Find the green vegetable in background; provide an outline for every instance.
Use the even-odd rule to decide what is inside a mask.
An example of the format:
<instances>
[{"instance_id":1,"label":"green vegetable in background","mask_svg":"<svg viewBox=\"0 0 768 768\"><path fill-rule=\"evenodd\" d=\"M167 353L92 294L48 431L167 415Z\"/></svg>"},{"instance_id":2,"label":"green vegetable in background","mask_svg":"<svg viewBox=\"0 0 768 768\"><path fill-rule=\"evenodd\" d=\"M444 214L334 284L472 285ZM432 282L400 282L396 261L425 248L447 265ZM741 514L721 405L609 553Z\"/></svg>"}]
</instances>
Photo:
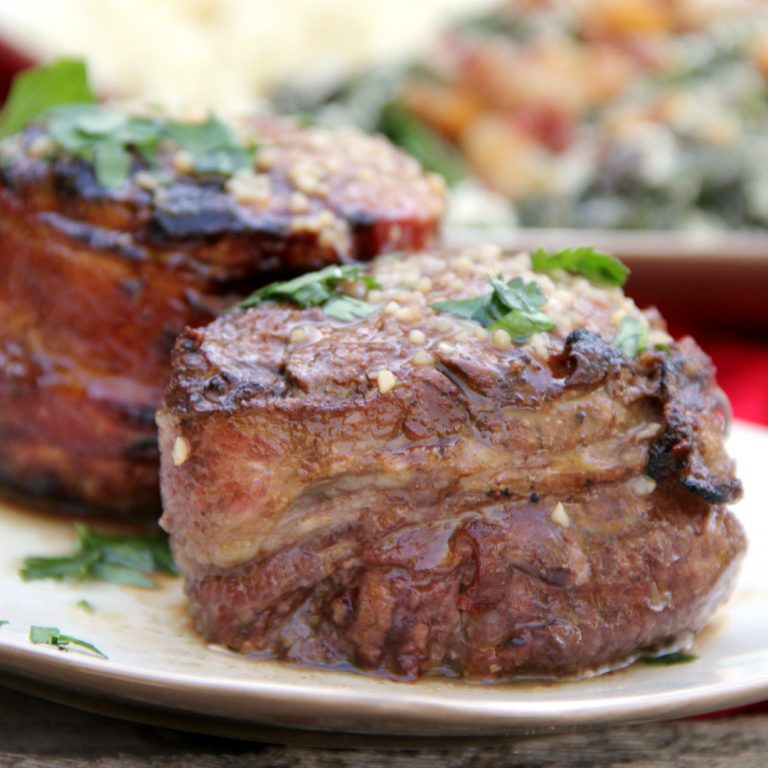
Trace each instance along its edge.
<instances>
[{"instance_id":1,"label":"green vegetable in background","mask_svg":"<svg viewBox=\"0 0 768 768\"><path fill-rule=\"evenodd\" d=\"M427 169L442 175L448 185L452 186L471 174L462 157L456 149L429 126L401 106L393 102L385 106L382 110L379 127L382 132L421 162Z\"/></svg>"}]
</instances>

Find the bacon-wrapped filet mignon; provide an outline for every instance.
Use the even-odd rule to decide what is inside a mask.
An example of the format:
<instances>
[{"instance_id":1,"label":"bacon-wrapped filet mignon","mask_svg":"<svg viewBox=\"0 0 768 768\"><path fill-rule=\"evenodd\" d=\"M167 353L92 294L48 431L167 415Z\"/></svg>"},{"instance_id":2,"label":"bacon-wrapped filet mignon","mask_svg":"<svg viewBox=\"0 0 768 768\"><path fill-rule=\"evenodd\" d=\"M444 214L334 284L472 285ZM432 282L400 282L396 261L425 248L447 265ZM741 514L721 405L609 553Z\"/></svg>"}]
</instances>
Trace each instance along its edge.
<instances>
[{"instance_id":1,"label":"bacon-wrapped filet mignon","mask_svg":"<svg viewBox=\"0 0 768 768\"><path fill-rule=\"evenodd\" d=\"M133 115L111 107L82 103L57 108L0 144L0 479L7 488L70 504L131 515L156 516L159 512L158 461L154 416L170 373L170 354L175 338L185 327L203 325L255 287L285 274L295 274L345 260L365 260L381 252L424 247L434 239L444 203L439 181L382 139L347 131L332 132L257 118L228 126L212 116L196 123Z\"/></svg>"},{"instance_id":2,"label":"bacon-wrapped filet mignon","mask_svg":"<svg viewBox=\"0 0 768 768\"><path fill-rule=\"evenodd\" d=\"M202 330L187 330L176 343L171 385L159 414L164 518L198 628L207 639L236 649L299 662L353 666L406 680L440 671L473 679L577 675L627 663L638 655L667 649L701 627L732 589L746 543L740 525L725 506L742 492L722 443L722 412L710 361L691 339L672 341L655 311L640 312L615 283L622 282L621 266L607 256L584 249L553 254L507 255L491 245L465 251L381 257L365 273L319 274L268 288Z\"/></svg>"}]
</instances>

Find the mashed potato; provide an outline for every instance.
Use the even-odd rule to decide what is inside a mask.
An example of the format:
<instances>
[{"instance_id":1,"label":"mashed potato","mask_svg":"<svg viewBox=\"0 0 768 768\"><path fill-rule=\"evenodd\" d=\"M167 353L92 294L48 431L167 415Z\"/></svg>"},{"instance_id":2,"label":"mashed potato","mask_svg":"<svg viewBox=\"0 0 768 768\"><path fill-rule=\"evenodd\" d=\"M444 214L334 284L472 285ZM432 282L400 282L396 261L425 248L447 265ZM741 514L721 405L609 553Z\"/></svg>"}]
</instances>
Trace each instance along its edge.
<instances>
[{"instance_id":1,"label":"mashed potato","mask_svg":"<svg viewBox=\"0 0 768 768\"><path fill-rule=\"evenodd\" d=\"M209 106L223 110L237 110L251 105L273 83L311 64L313 68L336 73L375 60L403 54L428 41L437 27L456 13L492 4L477 0L230 0L0 0L0 26L4 38L33 56L45 59L64 54L82 55L89 61L95 83L101 90L120 97L136 97L179 106Z\"/></svg>"}]
</instances>

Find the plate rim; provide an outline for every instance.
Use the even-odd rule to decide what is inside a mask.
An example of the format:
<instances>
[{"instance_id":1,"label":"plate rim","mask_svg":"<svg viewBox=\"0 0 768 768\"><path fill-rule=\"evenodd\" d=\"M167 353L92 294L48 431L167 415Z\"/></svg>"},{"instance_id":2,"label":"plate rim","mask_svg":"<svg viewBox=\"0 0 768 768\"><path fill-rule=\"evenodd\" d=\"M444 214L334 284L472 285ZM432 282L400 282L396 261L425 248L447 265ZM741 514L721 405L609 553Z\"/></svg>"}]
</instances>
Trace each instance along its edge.
<instances>
[{"instance_id":1,"label":"plate rim","mask_svg":"<svg viewBox=\"0 0 768 768\"><path fill-rule=\"evenodd\" d=\"M589 685L590 681L566 681L559 689L563 695L537 697L535 688L544 685L551 691L558 683L531 681L510 686L486 686L489 697L464 696L465 687L459 681L436 691L423 685L366 677L362 687L338 685L339 671L291 666L287 679L241 678L219 674L199 675L193 672L163 670L133 662L100 659L78 654L64 654L53 648L31 645L14 636L0 634L0 668L11 674L88 692L94 696L177 713L283 728L297 727L301 729L373 735L458 736L528 733L687 716L768 700L768 668L748 680L714 680L701 687L690 686L636 693L630 683L625 691L601 698L598 692L591 696L569 696L570 685ZM768 441L768 428L739 420L739 430L760 441ZM332 709L332 719L318 723L326 709ZM328 673L330 685L323 685L320 675ZM213 652L239 655L214 646Z\"/></svg>"},{"instance_id":2,"label":"plate rim","mask_svg":"<svg viewBox=\"0 0 768 768\"><path fill-rule=\"evenodd\" d=\"M221 677L198 678L188 673L162 673L111 660L108 667L102 667L103 661L83 656L67 656L63 663L56 662L59 653L54 649L27 647L13 640L5 645L6 653L0 657L0 668L13 674L63 686L71 685L96 697L106 696L110 699L183 714L211 717L248 724L284 727L299 696L314 709L333 706L335 720L356 716L356 724L338 730L355 734L435 735L435 725L447 726L458 736L479 732L486 735L521 732L564 730L580 727L683 717L756 703L768 698L768 672L748 682L714 684L704 690L671 690L638 696L632 693L608 699L541 701L512 697L506 701L461 698L460 688L454 694L437 698L419 692L414 684L388 681L377 681L394 686L376 697L370 692L285 682L244 681ZM403 730L366 727L366 721L359 717L361 708L379 717L412 722ZM229 712L215 711L210 708L210 701L223 695L232 699L232 704L253 704L240 720ZM148 697L149 692L164 690L186 694L183 704ZM205 706L190 706L189 694L209 703ZM301 730L329 730L324 727L303 724ZM113 684L120 681L121 688L109 690L99 683ZM392 690L407 691L405 696L391 696ZM6 662L15 658L18 662L11 667ZM420 708L429 705L426 715Z\"/></svg>"}]
</instances>

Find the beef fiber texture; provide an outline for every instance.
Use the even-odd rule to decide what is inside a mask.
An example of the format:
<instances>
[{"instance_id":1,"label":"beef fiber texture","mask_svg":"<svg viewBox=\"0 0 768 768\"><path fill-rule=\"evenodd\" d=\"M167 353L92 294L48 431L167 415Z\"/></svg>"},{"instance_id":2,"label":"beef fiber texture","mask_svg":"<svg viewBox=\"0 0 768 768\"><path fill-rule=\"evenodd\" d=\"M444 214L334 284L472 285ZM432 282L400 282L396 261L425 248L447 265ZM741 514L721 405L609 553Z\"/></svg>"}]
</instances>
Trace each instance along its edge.
<instances>
[{"instance_id":1,"label":"beef fiber texture","mask_svg":"<svg viewBox=\"0 0 768 768\"><path fill-rule=\"evenodd\" d=\"M228 313L204 329L184 332L175 347L172 379L159 415L164 517L198 629L207 639L240 651L310 664L353 665L372 673L408 680L436 672L474 680L575 676L623 665L644 654L679 645L704 624L733 588L745 547L743 530L726 506L742 493L723 445L722 401L709 359L690 338L673 341L655 311L641 312L618 288L594 285L578 275L533 273L528 255L510 255L490 246L377 259L369 269L381 287L367 287L366 298L378 311L347 323L320 309L275 302ZM555 327L514 341L507 333L432 307L436 302L487 295L494 275L537 283L547 302L541 307ZM634 356L616 342L626 317L646 328L648 347Z\"/></svg>"}]
</instances>

